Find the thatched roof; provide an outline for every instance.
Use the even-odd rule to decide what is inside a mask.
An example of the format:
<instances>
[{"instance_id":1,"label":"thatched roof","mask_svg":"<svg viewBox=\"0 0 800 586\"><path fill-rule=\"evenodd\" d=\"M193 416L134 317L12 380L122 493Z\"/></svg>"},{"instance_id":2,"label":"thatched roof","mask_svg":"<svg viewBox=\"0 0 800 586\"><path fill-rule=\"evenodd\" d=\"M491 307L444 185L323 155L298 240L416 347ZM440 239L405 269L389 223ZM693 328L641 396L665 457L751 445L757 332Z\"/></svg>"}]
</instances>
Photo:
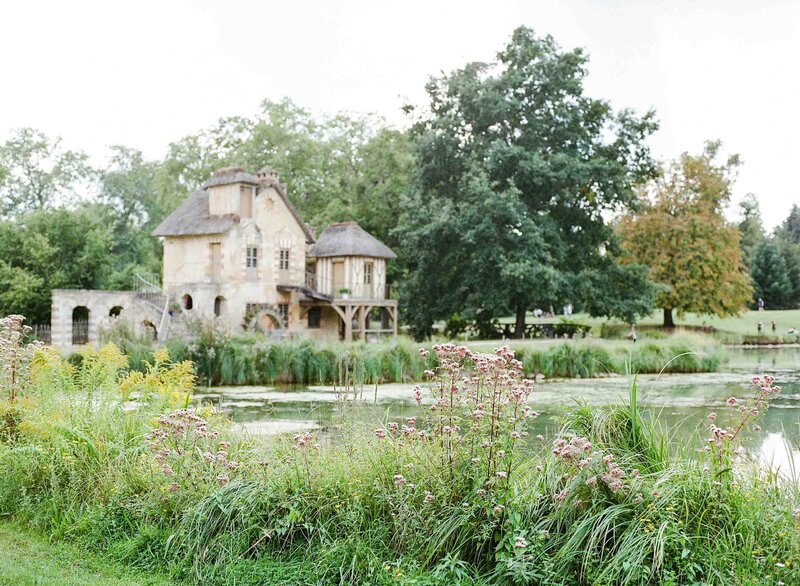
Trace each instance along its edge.
<instances>
[{"instance_id":1,"label":"thatched roof","mask_svg":"<svg viewBox=\"0 0 800 586\"><path fill-rule=\"evenodd\" d=\"M159 224L152 233L153 236L183 236L217 234L225 233L241 220L237 214L213 216L209 214L209 195L207 189L216 186L240 183L256 185L261 188L273 187L305 234L307 243L311 244L315 242L314 233L302 219L296 209L289 200L286 191L286 186L280 183L276 172L270 169L262 169L256 176L239 167L230 167L218 170L204 185L204 190L192 193L181 205Z\"/></svg>"},{"instance_id":2,"label":"thatched roof","mask_svg":"<svg viewBox=\"0 0 800 586\"><path fill-rule=\"evenodd\" d=\"M212 177L203 185L203 189L208 189L209 187L241 183L253 185L260 185L259 177L247 172L242 167L227 167L216 171Z\"/></svg>"},{"instance_id":3,"label":"thatched roof","mask_svg":"<svg viewBox=\"0 0 800 586\"><path fill-rule=\"evenodd\" d=\"M198 191L193 193L174 211L161 222L152 233L153 236L180 236L218 234L224 233L239 222L239 217L234 214L211 216L209 212L208 191Z\"/></svg>"},{"instance_id":4,"label":"thatched roof","mask_svg":"<svg viewBox=\"0 0 800 586\"><path fill-rule=\"evenodd\" d=\"M316 243L309 252L310 257L359 256L392 259L397 258L396 254L389 248L354 222L343 222L329 225L319 236Z\"/></svg>"}]
</instances>

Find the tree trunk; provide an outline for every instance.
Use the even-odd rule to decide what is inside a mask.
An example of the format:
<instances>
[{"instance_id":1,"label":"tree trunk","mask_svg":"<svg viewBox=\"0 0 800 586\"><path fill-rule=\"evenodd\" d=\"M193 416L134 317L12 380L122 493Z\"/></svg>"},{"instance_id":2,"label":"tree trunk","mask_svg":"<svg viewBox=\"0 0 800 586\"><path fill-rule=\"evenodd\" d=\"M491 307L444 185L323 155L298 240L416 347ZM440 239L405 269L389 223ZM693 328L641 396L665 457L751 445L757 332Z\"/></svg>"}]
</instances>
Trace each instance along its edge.
<instances>
[{"instance_id":1,"label":"tree trunk","mask_svg":"<svg viewBox=\"0 0 800 586\"><path fill-rule=\"evenodd\" d=\"M516 313L516 318L514 336L515 339L522 339L524 336L526 323L526 307L523 303L517 306Z\"/></svg>"},{"instance_id":2,"label":"tree trunk","mask_svg":"<svg viewBox=\"0 0 800 586\"><path fill-rule=\"evenodd\" d=\"M676 327L673 319L672 308L663 308L663 316L664 320L663 327L672 329Z\"/></svg>"}]
</instances>

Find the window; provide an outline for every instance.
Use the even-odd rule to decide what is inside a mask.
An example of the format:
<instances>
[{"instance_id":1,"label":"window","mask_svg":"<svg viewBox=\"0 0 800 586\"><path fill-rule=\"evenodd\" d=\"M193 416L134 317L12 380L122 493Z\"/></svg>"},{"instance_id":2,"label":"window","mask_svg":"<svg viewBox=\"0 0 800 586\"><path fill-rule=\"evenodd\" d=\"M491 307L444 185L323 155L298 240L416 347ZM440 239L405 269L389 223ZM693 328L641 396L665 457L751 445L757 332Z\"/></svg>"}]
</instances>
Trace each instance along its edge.
<instances>
[{"instance_id":1,"label":"window","mask_svg":"<svg viewBox=\"0 0 800 586\"><path fill-rule=\"evenodd\" d=\"M119 317L122 312L123 308L122 306L115 306L110 309L109 314L110 317Z\"/></svg>"},{"instance_id":2,"label":"window","mask_svg":"<svg viewBox=\"0 0 800 586\"><path fill-rule=\"evenodd\" d=\"M308 329L316 329L320 328L321 324L321 307L311 307L308 311Z\"/></svg>"},{"instance_id":3,"label":"window","mask_svg":"<svg viewBox=\"0 0 800 586\"><path fill-rule=\"evenodd\" d=\"M214 301L214 316L219 317L224 313L225 309L225 298L222 296L217 296Z\"/></svg>"},{"instance_id":4,"label":"window","mask_svg":"<svg viewBox=\"0 0 800 586\"><path fill-rule=\"evenodd\" d=\"M289 255L290 251L286 248L283 248L280 250L279 267L280 270L289 270L289 260L290 256Z\"/></svg>"},{"instance_id":5,"label":"window","mask_svg":"<svg viewBox=\"0 0 800 586\"><path fill-rule=\"evenodd\" d=\"M90 312L88 308L84 306L78 306L73 309L72 316L72 345L84 345L89 343L89 320Z\"/></svg>"},{"instance_id":6,"label":"window","mask_svg":"<svg viewBox=\"0 0 800 586\"><path fill-rule=\"evenodd\" d=\"M246 268L257 268L258 264L258 248L254 246L248 246L246 250Z\"/></svg>"},{"instance_id":7,"label":"window","mask_svg":"<svg viewBox=\"0 0 800 586\"><path fill-rule=\"evenodd\" d=\"M289 319L289 303L282 303L278 305L278 311L281 317L284 327L288 325Z\"/></svg>"},{"instance_id":8,"label":"window","mask_svg":"<svg viewBox=\"0 0 800 586\"><path fill-rule=\"evenodd\" d=\"M364 285L371 285L373 281L373 262L364 262Z\"/></svg>"},{"instance_id":9,"label":"window","mask_svg":"<svg viewBox=\"0 0 800 586\"><path fill-rule=\"evenodd\" d=\"M240 217L244 218L248 218L252 217L252 188L250 187L240 186Z\"/></svg>"},{"instance_id":10,"label":"window","mask_svg":"<svg viewBox=\"0 0 800 586\"><path fill-rule=\"evenodd\" d=\"M184 310L191 310L193 307L193 300L191 295L187 293L182 296L182 305Z\"/></svg>"}]
</instances>

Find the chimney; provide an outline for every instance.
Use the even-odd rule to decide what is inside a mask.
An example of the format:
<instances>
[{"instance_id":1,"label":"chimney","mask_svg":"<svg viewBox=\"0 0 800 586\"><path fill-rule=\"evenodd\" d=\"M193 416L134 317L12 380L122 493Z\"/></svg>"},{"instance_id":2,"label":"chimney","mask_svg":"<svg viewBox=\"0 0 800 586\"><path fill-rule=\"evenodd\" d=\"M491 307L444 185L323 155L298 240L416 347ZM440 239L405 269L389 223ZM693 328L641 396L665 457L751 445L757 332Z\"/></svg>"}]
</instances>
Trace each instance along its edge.
<instances>
[{"instance_id":1,"label":"chimney","mask_svg":"<svg viewBox=\"0 0 800 586\"><path fill-rule=\"evenodd\" d=\"M267 185L276 184L280 183L279 182L278 172L273 169L268 167L264 167L256 173L257 178L263 183Z\"/></svg>"}]
</instances>

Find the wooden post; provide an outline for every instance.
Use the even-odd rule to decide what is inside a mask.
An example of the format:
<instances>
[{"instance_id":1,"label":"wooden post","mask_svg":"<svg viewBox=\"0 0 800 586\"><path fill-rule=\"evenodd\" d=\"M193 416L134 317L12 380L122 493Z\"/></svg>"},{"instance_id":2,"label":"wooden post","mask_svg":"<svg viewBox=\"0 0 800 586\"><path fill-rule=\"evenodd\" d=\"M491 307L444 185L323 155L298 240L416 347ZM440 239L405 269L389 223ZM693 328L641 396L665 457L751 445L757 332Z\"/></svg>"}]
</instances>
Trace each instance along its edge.
<instances>
[{"instance_id":1,"label":"wooden post","mask_svg":"<svg viewBox=\"0 0 800 586\"><path fill-rule=\"evenodd\" d=\"M362 342L366 342L366 317L365 306L362 305L358 307L358 318L359 322L360 338Z\"/></svg>"},{"instance_id":2,"label":"wooden post","mask_svg":"<svg viewBox=\"0 0 800 586\"><path fill-rule=\"evenodd\" d=\"M352 323L354 311L355 307L348 304L345 311L345 342L352 342L353 338Z\"/></svg>"}]
</instances>

